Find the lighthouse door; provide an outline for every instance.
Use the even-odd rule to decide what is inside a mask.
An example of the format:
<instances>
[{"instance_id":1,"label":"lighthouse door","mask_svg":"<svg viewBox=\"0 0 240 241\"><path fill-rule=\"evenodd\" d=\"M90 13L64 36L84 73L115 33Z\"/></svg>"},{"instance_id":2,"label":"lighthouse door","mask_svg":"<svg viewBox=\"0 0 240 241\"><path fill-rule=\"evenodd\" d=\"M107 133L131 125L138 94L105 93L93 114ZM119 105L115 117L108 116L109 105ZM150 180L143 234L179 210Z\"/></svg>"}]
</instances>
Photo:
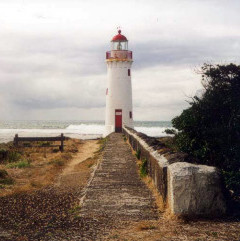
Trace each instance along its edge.
<instances>
[{"instance_id":1,"label":"lighthouse door","mask_svg":"<svg viewBox=\"0 0 240 241\"><path fill-rule=\"evenodd\" d=\"M115 112L115 132L122 132L122 110L120 109L116 109Z\"/></svg>"}]
</instances>

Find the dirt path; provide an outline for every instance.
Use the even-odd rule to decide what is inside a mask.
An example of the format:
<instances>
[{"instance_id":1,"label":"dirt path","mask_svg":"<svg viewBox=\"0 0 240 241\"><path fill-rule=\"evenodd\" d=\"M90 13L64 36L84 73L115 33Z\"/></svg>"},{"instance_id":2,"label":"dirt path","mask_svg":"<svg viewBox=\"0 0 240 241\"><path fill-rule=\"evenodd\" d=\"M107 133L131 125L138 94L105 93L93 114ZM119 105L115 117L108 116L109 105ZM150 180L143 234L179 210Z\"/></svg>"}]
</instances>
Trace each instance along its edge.
<instances>
[{"instance_id":1,"label":"dirt path","mask_svg":"<svg viewBox=\"0 0 240 241\"><path fill-rule=\"evenodd\" d=\"M94 156L94 153L98 150L99 146L98 141L96 140L91 140L93 141L84 142L82 146L80 147L78 152L75 155L73 159L64 169L61 175L67 175L72 173L73 171L74 173L74 167L83 161Z\"/></svg>"},{"instance_id":2,"label":"dirt path","mask_svg":"<svg viewBox=\"0 0 240 241\"><path fill-rule=\"evenodd\" d=\"M55 185L58 187L62 186L66 188L67 186L71 186L72 187L77 185L80 183L77 180L79 177L81 181L81 179L78 166L79 166L79 164L88 159L93 158L95 153L98 149L99 145L97 140L90 140L83 143L76 154L74 156L70 163L64 168L57 181Z\"/></svg>"}]
</instances>

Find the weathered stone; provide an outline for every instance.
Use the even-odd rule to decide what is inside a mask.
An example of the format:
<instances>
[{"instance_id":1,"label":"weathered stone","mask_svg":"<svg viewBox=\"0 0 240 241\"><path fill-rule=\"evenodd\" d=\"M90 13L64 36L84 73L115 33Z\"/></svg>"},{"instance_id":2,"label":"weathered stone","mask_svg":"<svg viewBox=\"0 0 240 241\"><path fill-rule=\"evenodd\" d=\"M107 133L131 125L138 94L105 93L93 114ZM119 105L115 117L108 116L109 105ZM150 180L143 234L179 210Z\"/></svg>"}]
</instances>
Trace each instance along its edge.
<instances>
[{"instance_id":1,"label":"weathered stone","mask_svg":"<svg viewBox=\"0 0 240 241\"><path fill-rule=\"evenodd\" d=\"M199 216L220 216L226 212L226 206L222 191L221 179L218 170L214 167L203 165L197 165L184 162L178 162L168 166L168 205L172 214L176 215Z\"/></svg>"}]
</instances>

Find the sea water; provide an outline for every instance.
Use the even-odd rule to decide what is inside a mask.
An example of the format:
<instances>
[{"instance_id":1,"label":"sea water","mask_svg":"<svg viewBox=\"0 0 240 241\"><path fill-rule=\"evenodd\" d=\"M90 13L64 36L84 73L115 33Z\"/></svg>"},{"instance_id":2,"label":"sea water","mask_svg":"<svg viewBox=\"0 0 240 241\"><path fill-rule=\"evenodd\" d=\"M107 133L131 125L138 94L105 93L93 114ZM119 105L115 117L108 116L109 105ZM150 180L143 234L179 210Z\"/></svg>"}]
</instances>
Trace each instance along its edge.
<instances>
[{"instance_id":1,"label":"sea water","mask_svg":"<svg viewBox=\"0 0 240 241\"><path fill-rule=\"evenodd\" d=\"M0 143L5 142L12 141L16 133L20 136L55 136L64 133L64 135L69 137L81 139L93 139L102 137L104 132L104 121L78 121L74 120L70 121L59 121L51 120L53 121L37 120L33 120L29 121L0 121ZM172 127L171 122L167 121L134 121L134 128L139 132L141 132L151 136L157 137L166 136L165 129Z\"/></svg>"}]
</instances>

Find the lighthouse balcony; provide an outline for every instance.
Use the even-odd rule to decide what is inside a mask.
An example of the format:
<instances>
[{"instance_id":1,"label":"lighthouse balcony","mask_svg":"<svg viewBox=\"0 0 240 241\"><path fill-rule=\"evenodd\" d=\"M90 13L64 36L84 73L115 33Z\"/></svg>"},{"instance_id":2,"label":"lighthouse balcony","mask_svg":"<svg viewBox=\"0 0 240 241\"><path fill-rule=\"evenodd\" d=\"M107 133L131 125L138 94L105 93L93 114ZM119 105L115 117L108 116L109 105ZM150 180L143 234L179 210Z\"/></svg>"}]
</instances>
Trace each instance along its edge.
<instances>
[{"instance_id":1,"label":"lighthouse balcony","mask_svg":"<svg viewBox=\"0 0 240 241\"><path fill-rule=\"evenodd\" d=\"M106 61L132 61L132 51L124 50L113 50L111 51L107 51L106 54Z\"/></svg>"}]
</instances>

